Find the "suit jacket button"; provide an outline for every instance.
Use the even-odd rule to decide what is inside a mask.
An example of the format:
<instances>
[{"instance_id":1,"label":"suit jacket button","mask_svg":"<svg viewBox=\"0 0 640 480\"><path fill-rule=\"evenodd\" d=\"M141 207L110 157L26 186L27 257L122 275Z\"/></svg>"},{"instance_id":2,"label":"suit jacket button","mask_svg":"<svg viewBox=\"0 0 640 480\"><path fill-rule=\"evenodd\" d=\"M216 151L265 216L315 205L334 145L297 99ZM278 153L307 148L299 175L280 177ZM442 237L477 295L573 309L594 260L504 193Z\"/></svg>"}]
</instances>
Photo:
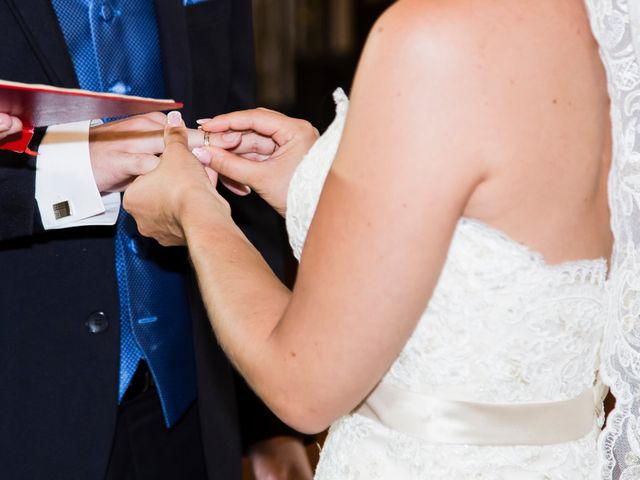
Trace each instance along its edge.
<instances>
[{"instance_id":1,"label":"suit jacket button","mask_svg":"<svg viewBox=\"0 0 640 480\"><path fill-rule=\"evenodd\" d=\"M109 321L108 317L105 313L101 311L97 311L89 315L89 316L85 322L85 325L88 331L93 334L99 334L104 332L108 329L109 325Z\"/></svg>"}]
</instances>

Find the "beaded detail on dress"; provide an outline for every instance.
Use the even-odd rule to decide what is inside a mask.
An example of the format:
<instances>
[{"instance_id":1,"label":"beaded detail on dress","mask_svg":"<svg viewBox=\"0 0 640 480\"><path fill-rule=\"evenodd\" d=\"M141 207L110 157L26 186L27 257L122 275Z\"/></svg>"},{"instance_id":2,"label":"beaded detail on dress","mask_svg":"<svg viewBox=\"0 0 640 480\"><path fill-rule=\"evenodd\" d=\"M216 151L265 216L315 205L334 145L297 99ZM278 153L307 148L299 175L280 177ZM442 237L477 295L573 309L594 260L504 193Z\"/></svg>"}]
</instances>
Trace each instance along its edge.
<instances>
[{"instance_id":1,"label":"beaded detail on dress","mask_svg":"<svg viewBox=\"0 0 640 480\"><path fill-rule=\"evenodd\" d=\"M441 276L430 301L410 339L382 381L408 391L426 393L447 399L491 403L518 403L559 401L576 397L594 384L599 358L599 347L606 317L604 287L607 269L605 259L570 262L559 265L548 265L541 255L514 241L501 232L475 220L463 218L458 223ZM581 440L548 446L487 447L467 445L433 445L401 432L394 431L356 413L344 417L333 425L322 452L316 478L322 480L407 479L530 479L577 480L598 478L596 447L598 427ZM335 92L337 114L334 122L308 153L293 176L288 193L287 226L294 254L299 258L323 185L339 144L348 108L348 100L342 90Z\"/></svg>"}]
</instances>

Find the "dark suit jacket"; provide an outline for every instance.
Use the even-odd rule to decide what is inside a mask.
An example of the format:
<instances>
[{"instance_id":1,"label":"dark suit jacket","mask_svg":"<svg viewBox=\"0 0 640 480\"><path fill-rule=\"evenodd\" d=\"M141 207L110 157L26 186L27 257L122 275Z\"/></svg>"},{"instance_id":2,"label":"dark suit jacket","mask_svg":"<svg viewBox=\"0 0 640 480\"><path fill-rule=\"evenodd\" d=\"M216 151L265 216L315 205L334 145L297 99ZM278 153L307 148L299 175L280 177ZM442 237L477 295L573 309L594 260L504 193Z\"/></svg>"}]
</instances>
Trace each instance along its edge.
<instances>
[{"instance_id":1,"label":"dark suit jacket","mask_svg":"<svg viewBox=\"0 0 640 480\"><path fill-rule=\"evenodd\" d=\"M34 199L35 177L32 158L5 152L0 154L0 477L7 480L36 479L92 480L104 477L112 441L117 407L119 340L119 309L114 260L114 227L77 228L44 233ZM189 121L252 105L254 98L254 73L250 0L212 0L185 8L180 0L155 0L167 93L185 103L184 117ZM214 339L196 291L193 296L194 339L198 372L199 405L208 470L211 479L240 479L240 459L243 440L253 441L290 431L236 386L233 371ZM0 47L0 78L76 88L77 78L53 9L48 0L0 0L0 28L4 35ZM276 271L281 269L282 233L277 218L255 197L243 201L231 198L237 220L263 252ZM86 322L93 312L104 312L110 321L107 330L93 334ZM237 405L248 409L240 423Z\"/></svg>"}]
</instances>

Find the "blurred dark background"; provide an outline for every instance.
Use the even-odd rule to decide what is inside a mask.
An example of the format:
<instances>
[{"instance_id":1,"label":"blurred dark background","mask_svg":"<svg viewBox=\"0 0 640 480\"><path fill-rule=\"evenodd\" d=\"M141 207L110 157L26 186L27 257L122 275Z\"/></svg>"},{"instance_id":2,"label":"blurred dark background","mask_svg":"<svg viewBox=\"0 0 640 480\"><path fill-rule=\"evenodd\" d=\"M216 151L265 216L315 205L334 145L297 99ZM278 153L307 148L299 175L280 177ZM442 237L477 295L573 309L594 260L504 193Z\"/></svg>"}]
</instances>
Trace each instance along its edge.
<instances>
[{"instance_id":1,"label":"blurred dark background","mask_svg":"<svg viewBox=\"0 0 640 480\"><path fill-rule=\"evenodd\" d=\"M322 132L333 119L334 111L332 93L337 87L343 87L348 93L362 47L370 29L376 18L393 2L389 0L253 0L258 80L258 97L261 105L309 120Z\"/></svg>"},{"instance_id":2,"label":"blurred dark background","mask_svg":"<svg viewBox=\"0 0 640 480\"><path fill-rule=\"evenodd\" d=\"M342 87L348 94L359 56L370 29L377 18L393 1L389 0L253 0L256 53L256 64L258 75L258 104L293 116L309 120L322 132L332 121L335 109L331 93L338 87ZM319 449L324 437L320 434L317 445L309 446L308 450L313 466L317 462ZM245 462L245 476L247 480L253 478Z\"/></svg>"}]
</instances>

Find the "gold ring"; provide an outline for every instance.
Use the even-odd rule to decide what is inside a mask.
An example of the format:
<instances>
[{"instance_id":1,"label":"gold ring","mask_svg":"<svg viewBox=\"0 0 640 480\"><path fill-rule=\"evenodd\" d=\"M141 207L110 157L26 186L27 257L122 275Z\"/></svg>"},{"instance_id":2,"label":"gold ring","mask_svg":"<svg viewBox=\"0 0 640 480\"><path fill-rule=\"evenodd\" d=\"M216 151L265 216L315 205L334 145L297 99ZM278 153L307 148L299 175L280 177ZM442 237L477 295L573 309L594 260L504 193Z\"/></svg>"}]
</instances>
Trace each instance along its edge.
<instances>
[{"instance_id":1,"label":"gold ring","mask_svg":"<svg viewBox=\"0 0 640 480\"><path fill-rule=\"evenodd\" d=\"M209 147L210 145L210 137L209 139L210 132L206 131L204 131L204 138L203 143L205 147Z\"/></svg>"}]
</instances>

